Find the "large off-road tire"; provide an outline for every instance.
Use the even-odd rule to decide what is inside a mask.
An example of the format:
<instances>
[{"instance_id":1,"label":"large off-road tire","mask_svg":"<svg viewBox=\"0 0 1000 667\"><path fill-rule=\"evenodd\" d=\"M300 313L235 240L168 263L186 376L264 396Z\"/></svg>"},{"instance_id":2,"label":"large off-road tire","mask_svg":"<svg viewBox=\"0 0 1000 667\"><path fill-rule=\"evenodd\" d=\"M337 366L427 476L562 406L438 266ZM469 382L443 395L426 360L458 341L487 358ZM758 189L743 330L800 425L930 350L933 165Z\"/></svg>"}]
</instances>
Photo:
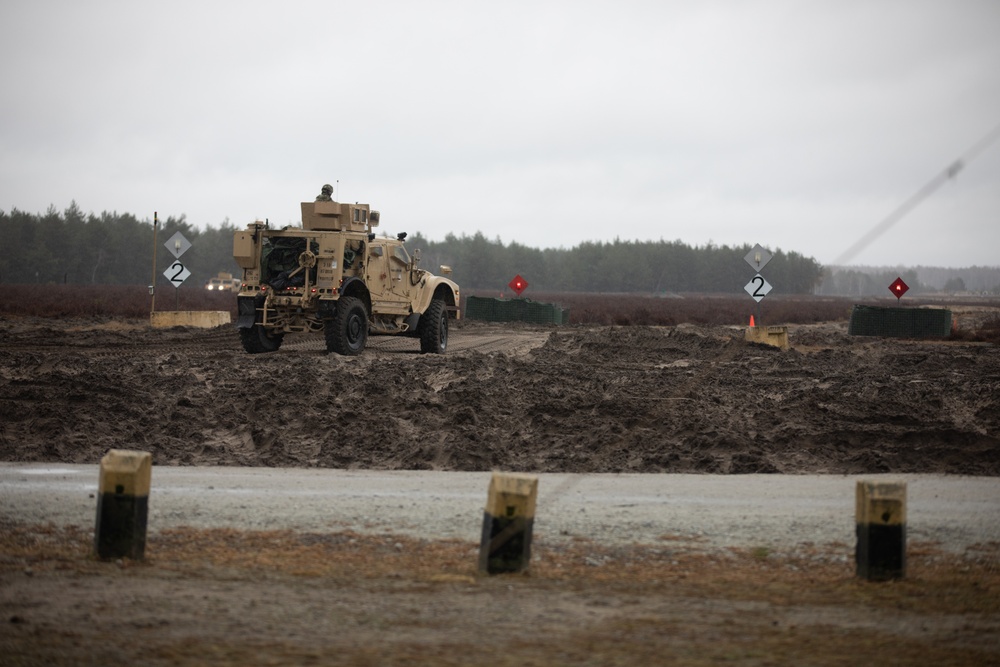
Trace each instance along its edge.
<instances>
[{"instance_id":1,"label":"large off-road tire","mask_svg":"<svg viewBox=\"0 0 1000 667\"><path fill-rule=\"evenodd\" d=\"M245 351L252 354L260 353L273 352L279 349L283 339L283 334L277 334L269 335L266 329L258 324L254 324L252 327L239 329L239 333L242 345Z\"/></svg>"},{"instance_id":2,"label":"large off-road tire","mask_svg":"<svg viewBox=\"0 0 1000 667\"><path fill-rule=\"evenodd\" d=\"M442 354L447 351L448 335L448 316L445 302L435 298L419 320L421 353L433 353Z\"/></svg>"},{"instance_id":3,"label":"large off-road tire","mask_svg":"<svg viewBox=\"0 0 1000 667\"><path fill-rule=\"evenodd\" d=\"M363 351L367 340L369 325L366 308L360 299L353 297L343 297L337 302L336 312L333 318L325 322L325 338L328 351L344 355L358 355Z\"/></svg>"}]
</instances>

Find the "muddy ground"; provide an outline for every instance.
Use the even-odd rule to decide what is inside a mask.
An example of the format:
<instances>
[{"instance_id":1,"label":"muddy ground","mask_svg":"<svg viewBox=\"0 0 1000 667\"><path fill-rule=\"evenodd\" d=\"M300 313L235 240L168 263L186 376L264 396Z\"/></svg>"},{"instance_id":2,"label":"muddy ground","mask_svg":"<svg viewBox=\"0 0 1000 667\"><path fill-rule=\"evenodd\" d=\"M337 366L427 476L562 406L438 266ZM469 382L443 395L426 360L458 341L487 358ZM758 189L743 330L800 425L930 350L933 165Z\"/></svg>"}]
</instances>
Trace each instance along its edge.
<instances>
[{"instance_id":1,"label":"muddy ground","mask_svg":"<svg viewBox=\"0 0 1000 667\"><path fill-rule=\"evenodd\" d=\"M718 327L538 327L467 322L453 327L448 355L419 355L415 339L376 338L359 358L325 354L321 335L288 337L279 352L255 356L244 353L232 328L151 330L141 322L24 320L0 322L0 459L94 463L111 447L150 451L158 465L233 465L482 471L496 469L541 472L861 473L916 472L1000 476L1000 347L983 343L897 340L846 336L846 324L789 326L790 351L744 342L742 329Z\"/></svg>"},{"instance_id":2,"label":"muddy ground","mask_svg":"<svg viewBox=\"0 0 1000 667\"><path fill-rule=\"evenodd\" d=\"M416 340L381 338L356 359L325 354L321 337L288 338L277 354L247 356L230 328L150 330L138 321L7 319L0 321L0 460L94 463L111 447L152 451L155 465L231 465L558 472L836 473L915 472L1000 476L1000 347L962 342L848 338L845 323L789 327L791 351L746 343L737 328L541 327L463 323L453 329L448 355L420 356ZM538 542L529 573L486 578L475 571L477 544L386 535L174 529L151 534L145 561L100 562L92 557L92 530L24 524L7 516L0 525L0 663L14 665L199 664L425 665L845 664L1000 665L1000 544L979 544L957 555L933 543L910 543L905 580L878 584L855 578L850 544L815 545L793 554L757 549L690 553L665 535L661 546Z\"/></svg>"}]
</instances>

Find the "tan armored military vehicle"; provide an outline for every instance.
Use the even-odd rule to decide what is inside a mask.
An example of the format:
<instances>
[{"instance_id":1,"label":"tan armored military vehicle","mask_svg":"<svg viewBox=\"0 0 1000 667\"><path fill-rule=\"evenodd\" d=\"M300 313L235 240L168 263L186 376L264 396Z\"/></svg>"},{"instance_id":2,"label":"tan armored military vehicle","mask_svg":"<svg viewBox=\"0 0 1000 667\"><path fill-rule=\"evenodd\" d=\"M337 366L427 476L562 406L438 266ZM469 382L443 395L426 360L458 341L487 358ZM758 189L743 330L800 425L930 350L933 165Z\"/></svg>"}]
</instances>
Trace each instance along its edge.
<instances>
[{"instance_id":1,"label":"tan armored military vehicle","mask_svg":"<svg viewBox=\"0 0 1000 667\"><path fill-rule=\"evenodd\" d=\"M419 250L411 257L404 246L405 232L394 238L378 237L373 230L379 224L379 213L366 204L349 204L330 201L302 202L302 228L274 229L259 221L234 234L234 258L244 272L239 293L237 326L244 349L249 353L277 351L286 333L324 332L328 351L355 356L364 349L369 334L393 334L419 338L422 353L444 353L447 348L449 318L459 319L460 287L448 278L436 276L418 267ZM450 275L450 268L442 266L442 273Z\"/></svg>"},{"instance_id":2,"label":"tan armored military vehicle","mask_svg":"<svg viewBox=\"0 0 1000 667\"><path fill-rule=\"evenodd\" d=\"M231 273L225 272L219 272L216 276L209 279L205 286L207 290L212 291L228 291L226 292L238 291L240 286L240 280L234 279Z\"/></svg>"}]
</instances>

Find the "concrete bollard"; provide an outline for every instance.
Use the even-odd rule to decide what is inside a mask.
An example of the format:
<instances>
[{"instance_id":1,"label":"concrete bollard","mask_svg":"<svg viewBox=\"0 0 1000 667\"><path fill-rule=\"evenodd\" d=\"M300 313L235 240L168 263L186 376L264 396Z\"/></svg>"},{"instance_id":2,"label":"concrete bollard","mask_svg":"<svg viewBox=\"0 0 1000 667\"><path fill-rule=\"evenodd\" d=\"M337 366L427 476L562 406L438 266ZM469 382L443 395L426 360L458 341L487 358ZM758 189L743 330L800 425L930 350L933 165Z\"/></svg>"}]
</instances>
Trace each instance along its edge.
<instances>
[{"instance_id":1,"label":"concrete bollard","mask_svg":"<svg viewBox=\"0 0 1000 667\"><path fill-rule=\"evenodd\" d=\"M533 476L503 473L494 473L490 481L488 499L484 514L479 563L479 571L489 574L519 572L527 569L530 562L530 551L537 495L538 479Z\"/></svg>"},{"instance_id":2,"label":"concrete bollard","mask_svg":"<svg viewBox=\"0 0 1000 667\"><path fill-rule=\"evenodd\" d=\"M95 549L98 557L104 559L128 557L134 560L141 560L144 556L146 537L149 495L151 482L151 454L147 452L111 449L101 460L100 468L95 537Z\"/></svg>"},{"instance_id":3,"label":"concrete bollard","mask_svg":"<svg viewBox=\"0 0 1000 667\"><path fill-rule=\"evenodd\" d=\"M858 577L874 581L882 581L904 578L906 565L906 483L879 483L859 481L856 487L856 529L857 535L856 558L856 572Z\"/></svg>"},{"instance_id":4,"label":"concrete bollard","mask_svg":"<svg viewBox=\"0 0 1000 667\"><path fill-rule=\"evenodd\" d=\"M787 327L781 326L760 327L756 326L750 326L745 331L745 340L748 342L764 344L770 345L785 350L789 350L789 343Z\"/></svg>"},{"instance_id":5,"label":"concrete bollard","mask_svg":"<svg viewBox=\"0 0 1000 667\"><path fill-rule=\"evenodd\" d=\"M178 326L200 328L211 328L231 324L231 314L227 311L157 311L150 314L150 324L152 328L166 328Z\"/></svg>"}]
</instances>

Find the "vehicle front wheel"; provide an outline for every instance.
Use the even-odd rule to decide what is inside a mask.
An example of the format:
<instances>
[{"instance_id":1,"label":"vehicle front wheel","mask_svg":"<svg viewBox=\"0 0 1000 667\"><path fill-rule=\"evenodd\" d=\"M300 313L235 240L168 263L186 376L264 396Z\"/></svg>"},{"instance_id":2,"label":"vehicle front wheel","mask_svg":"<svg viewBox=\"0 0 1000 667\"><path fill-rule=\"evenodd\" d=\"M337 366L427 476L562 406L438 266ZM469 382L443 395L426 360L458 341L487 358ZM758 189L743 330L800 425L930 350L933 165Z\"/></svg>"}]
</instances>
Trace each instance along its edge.
<instances>
[{"instance_id":1,"label":"vehicle front wheel","mask_svg":"<svg viewBox=\"0 0 1000 667\"><path fill-rule=\"evenodd\" d=\"M283 334L269 334L265 328L259 324L254 324L252 327L239 329L240 340L245 351L250 354L273 352L278 350L283 340Z\"/></svg>"},{"instance_id":2,"label":"vehicle front wheel","mask_svg":"<svg viewBox=\"0 0 1000 667\"><path fill-rule=\"evenodd\" d=\"M448 318L446 304L442 300L434 299L421 317L419 323L421 347L421 353L433 353L442 354L446 352L448 341Z\"/></svg>"},{"instance_id":3,"label":"vehicle front wheel","mask_svg":"<svg viewBox=\"0 0 1000 667\"><path fill-rule=\"evenodd\" d=\"M360 299L353 297L343 297L338 301L335 314L333 318L325 322L325 336L328 351L344 355L357 355L362 352L366 344L369 326L366 308Z\"/></svg>"}]
</instances>

